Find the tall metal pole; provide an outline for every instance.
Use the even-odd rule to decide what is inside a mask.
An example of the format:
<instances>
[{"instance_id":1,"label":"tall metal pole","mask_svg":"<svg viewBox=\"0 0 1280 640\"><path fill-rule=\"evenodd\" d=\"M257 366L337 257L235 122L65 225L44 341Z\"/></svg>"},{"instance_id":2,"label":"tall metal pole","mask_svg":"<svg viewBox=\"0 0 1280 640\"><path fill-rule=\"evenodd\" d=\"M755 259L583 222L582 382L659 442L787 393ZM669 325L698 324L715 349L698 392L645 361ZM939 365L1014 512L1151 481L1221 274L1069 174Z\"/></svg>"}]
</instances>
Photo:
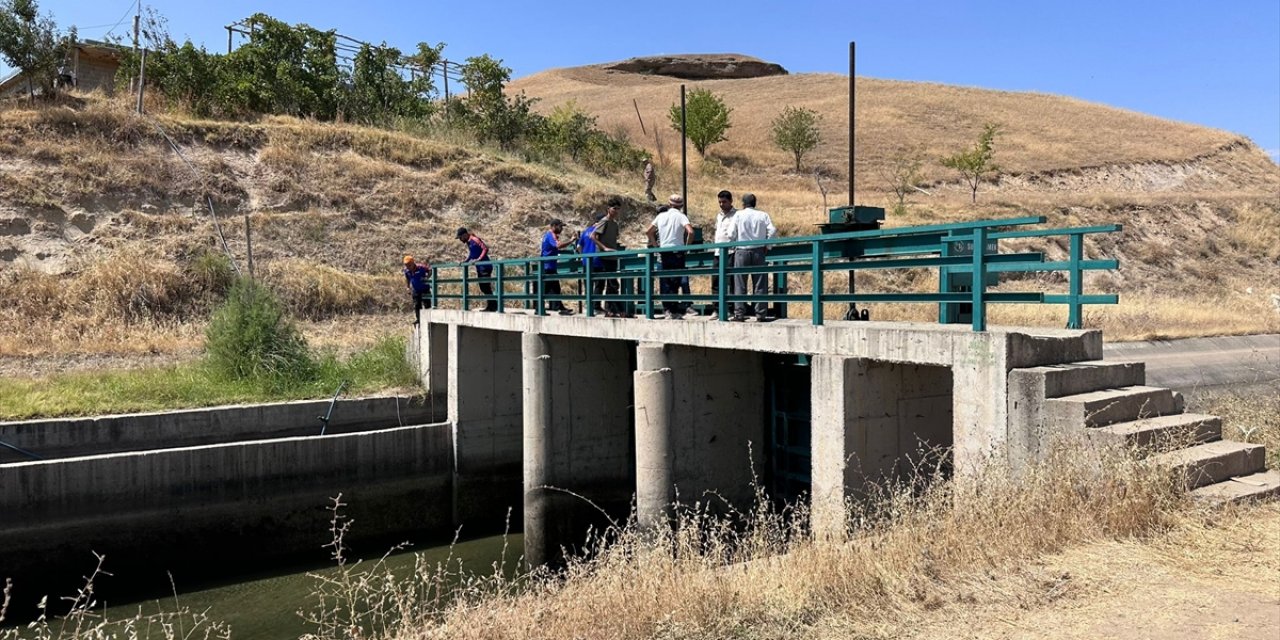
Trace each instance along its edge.
<instances>
[{"instance_id":1,"label":"tall metal pole","mask_svg":"<svg viewBox=\"0 0 1280 640\"><path fill-rule=\"evenodd\" d=\"M856 88L855 81L855 51L856 43L852 40L849 45L849 158L848 165L849 169L848 182L849 206L855 206L855 160L856 156L855 119Z\"/></svg>"},{"instance_id":2,"label":"tall metal pole","mask_svg":"<svg viewBox=\"0 0 1280 640\"><path fill-rule=\"evenodd\" d=\"M686 88L683 83L681 86L681 149L682 181L681 196L684 200L685 206L685 214L688 215L689 211L687 191L687 129L686 106Z\"/></svg>"}]
</instances>

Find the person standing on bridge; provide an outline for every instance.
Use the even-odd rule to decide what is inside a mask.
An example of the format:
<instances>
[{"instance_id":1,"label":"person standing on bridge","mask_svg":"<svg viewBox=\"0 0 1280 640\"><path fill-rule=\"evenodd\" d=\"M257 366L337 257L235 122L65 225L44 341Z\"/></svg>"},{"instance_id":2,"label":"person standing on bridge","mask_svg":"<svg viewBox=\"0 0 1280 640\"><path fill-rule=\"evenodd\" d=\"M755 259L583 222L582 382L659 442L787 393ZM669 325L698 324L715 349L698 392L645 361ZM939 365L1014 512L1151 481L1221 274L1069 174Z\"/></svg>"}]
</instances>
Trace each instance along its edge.
<instances>
[{"instance_id":1,"label":"person standing on bridge","mask_svg":"<svg viewBox=\"0 0 1280 640\"><path fill-rule=\"evenodd\" d=\"M620 228L616 219L622 209L622 197L614 196L608 201L604 219L593 228L592 239L599 254L619 251L618 241ZM597 289L596 294L603 293L616 296L621 291L618 279L605 277L596 282ZM617 318L623 315L623 304L617 301L605 302L606 317ZM604 273L612 273L618 271L618 260L614 258L602 257L599 272Z\"/></svg>"},{"instance_id":2,"label":"person standing on bridge","mask_svg":"<svg viewBox=\"0 0 1280 640\"><path fill-rule=\"evenodd\" d=\"M490 255L488 246L480 237L471 233L464 227L460 227L457 231L457 238L468 246L468 257L462 264L470 263L474 265L477 277L482 279L478 284L480 291L487 296L493 296L492 283L488 281L492 274L493 268L490 262ZM491 298L486 301L483 311L494 312L498 310L497 301Z\"/></svg>"},{"instance_id":3,"label":"person standing on bridge","mask_svg":"<svg viewBox=\"0 0 1280 640\"><path fill-rule=\"evenodd\" d=\"M685 268L685 253L682 249L693 235L693 229L689 220L682 210L685 200L678 194L674 194L669 197L669 207L659 213L646 231L650 246L666 249L660 253L661 267L662 271L680 270ZM660 278L660 291L663 296L673 296L679 293L682 279L680 276ZM663 299L666 320L683 319L682 305L679 301Z\"/></svg>"},{"instance_id":4,"label":"person standing on bridge","mask_svg":"<svg viewBox=\"0 0 1280 640\"><path fill-rule=\"evenodd\" d=\"M406 284L411 292L414 305L415 316L414 325L420 324L420 310L424 308L431 308L430 266L417 264L412 255L406 255L403 260L404 268L403 272L406 279Z\"/></svg>"},{"instance_id":5,"label":"person standing on bridge","mask_svg":"<svg viewBox=\"0 0 1280 640\"><path fill-rule=\"evenodd\" d=\"M770 217L766 212L755 209L757 202L756 197L750 192L742 195L743 208L734 214L729 238L730 242L746 242L776 238L777 230ZM734 268L764 266L767 249L765 245L738 246L735 251ZM767 293L767 274L761 273L750 274L753 295L762 298L755 303L758 322L767 322L773 319L767 315L767 303L762 299ZM736 274L734 278L736 291L740 294L747 293L747 274ZM739 302L731 319L736 322L744 322L747 302Z\"/></svg>"},{"instance_id":6,"label":"person standing on bridge","mask_svg":"<svg viewBox=\"0 0 1280 640\"><path fill-rule=\"evenodd\" d=\"M734 216L738 210L732 206L732 193L727 190L722 190L717 194L719 210L716 215L714 243L727 243L731 241L730 229L734 224ZM721 283L718 275L712 275L712 295L718 294ZM733 278L729 277L723 285L726 289L726 294L732 295L735 291L733 284ZM730 249L727 253L727 266L733 266L734 251ZM712 303L712 318L718 318L718 304ZM713 265L718 271L719 264L719 251L717 251Z\"/></svg>"},{"instance_id":7,"label":"person standing on bridge","mask_svg":"<svg viewBox=\"0 0 1280 640\"><path fill-rule=\"evenodd\" d=\"M548 230L543 236L540 248L540 255L545 258L558 256L562 250L574 246L578 239L576 235L561 242L560 235L564 229L564 222L557 218L550 222ZM559 280L553 279L544 279L544 296L552 295L557 296L561 295L561 284ZM558 262L554 260L544 260L541 265L544 275L553 278L558 275ZM572 315L573 311L565 306L561 300L551 300L549 304L549 310L557 312L561 315Z\"/></svg>"}]
</instances>

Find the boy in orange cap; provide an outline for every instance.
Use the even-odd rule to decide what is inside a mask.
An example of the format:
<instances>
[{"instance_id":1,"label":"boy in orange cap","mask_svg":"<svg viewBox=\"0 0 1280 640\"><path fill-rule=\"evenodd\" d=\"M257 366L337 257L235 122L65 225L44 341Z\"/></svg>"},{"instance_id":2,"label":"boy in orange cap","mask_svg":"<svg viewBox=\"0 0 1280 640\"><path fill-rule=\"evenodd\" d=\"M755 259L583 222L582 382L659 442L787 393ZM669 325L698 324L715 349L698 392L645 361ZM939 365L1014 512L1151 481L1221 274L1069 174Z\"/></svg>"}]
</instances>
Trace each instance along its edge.
<instances>
[{"instance_id":1,"label":"boy in orange cap","mask_svg":"<svg viewBox=\"0 0 1280 640\"><path fill-rule=\"evenodd\" d=\"M406 255L403 260L404 266L404 275L406 279L406 286L410 289L413 298L415 315L414 325L418 325L420 321L420 310L424 308L431 308L430 266L417 264L412 255Z\"/></svg>"}]
</instances>

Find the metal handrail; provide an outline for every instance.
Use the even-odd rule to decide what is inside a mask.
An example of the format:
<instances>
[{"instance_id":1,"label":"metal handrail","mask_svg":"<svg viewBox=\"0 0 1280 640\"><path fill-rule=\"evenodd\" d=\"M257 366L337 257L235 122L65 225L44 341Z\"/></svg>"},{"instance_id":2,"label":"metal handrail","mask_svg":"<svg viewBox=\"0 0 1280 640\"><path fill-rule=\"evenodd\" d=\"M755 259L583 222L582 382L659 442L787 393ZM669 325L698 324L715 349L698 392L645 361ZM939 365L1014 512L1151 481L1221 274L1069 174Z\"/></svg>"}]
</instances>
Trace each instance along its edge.
<instances>
[{"instance_id":1,"label":"metal handrail","mask_svg":"<svg viewBox=\"0 0 1280 640\"><path fill-rule=\"evenodd\" d=\"M654 247L587 254L569 253L488 261L494 275L483 278L470 275L470 262L435 264L431 275L433 308L442 300L460 300L465 310L472 300L496 300L501 313L508 301L532 305L538 315L546 315L546 302L584 302L587 317L594 316L596 303L642 304L646 313L653 313L654 304L672 300L716 302L721 321L728 318L728 304L756 302L780 304L810 302L813 325L822 325L824 303L878 302L938 303L941 322L948 322L948 304L971 304L971 322L975 332L986 329L986 303L1022 303L1065 304L1069 306L1068 328L1080 328L1083 304L1116 304L1116 294L1083 294L1083 271L1118 269L1117 259L1084 259L1083 236L1121 231L1121 225L1002 231L996 229L1044 223L1043 216L883 229L742 242L689 245L681 249L688 261L684 269L661 271L654 256L673 249ZM940 291L936 294L904 293L826 293L823 288L824 274L835 271L853 273L868 269L939 268ZM796 295L781 289L761 296L753 293L729 294L723 285L716 294L656 294L654 278L717 276L723 283L732 276L762 274L783 282L790 273L811 275L810 292ZM1035 292L989 292L988 279L997 273L1068 271L1068 293L1064 295ZM1046 262L1041 253L1002 254L988 250L999 239L1068 236L1068 260ZM770 258L763 266L729 267L729 251L759 246L771 247ZM546 294L545 285L550 281L578 283L578 293ZM621 280L617 294L595 293L595 285L602 280ZM494 295L470 293L471 282L494 284ZM592 264L597 258L615 262L616 271L601 271ZM458 278L440 278L439 270L460 270ZM506 292L506 285L524 285L524 293ZM462 289L455 293L442 293L441 285ZM952 291L952 282L959 282L968 291ZM546 264L556 264L556 272L547 273Z\"/></svg>"}]
</instances>

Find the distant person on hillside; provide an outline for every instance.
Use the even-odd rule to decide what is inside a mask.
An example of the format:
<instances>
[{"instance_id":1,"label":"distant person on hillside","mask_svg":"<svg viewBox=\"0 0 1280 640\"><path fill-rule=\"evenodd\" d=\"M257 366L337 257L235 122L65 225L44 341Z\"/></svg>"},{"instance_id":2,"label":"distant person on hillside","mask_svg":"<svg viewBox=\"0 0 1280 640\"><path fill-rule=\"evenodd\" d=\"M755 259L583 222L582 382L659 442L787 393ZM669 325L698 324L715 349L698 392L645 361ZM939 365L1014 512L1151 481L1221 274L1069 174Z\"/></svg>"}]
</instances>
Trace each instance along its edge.
<instances>
[{"instance_id":1,"label":"distant person on hillside","mask_svg":"<svg viewBox=\"0 0 1280 640\"><path fill-rule=\"evenodd\" d=\"M659 213L646 231L650 246L668 249L660 253L661 267L662 271L679 270L685 268L685 254L682 249L693 235L693 229L689 220L682 210L685 200L678 194L674 194L669 197L669 208ZM664 297L677 295L680 290L682 277L660 277L660 292ZM682 303L675 300L664 299L663 304L666 320L683 319Z\"/></svg>"},{"instance_id":2,"label":"distant person on hillside","mask_svg":"<svg viewBox=\"0 0 1280 640\"><path fill-rule=\"evenodd\" d=\"M622 203L621 197L615 196L608 201L604 219L593 228L592 239L599 253L619 251L618 241L620 228L616 220L621 211ZM595 294L618 295L621 286L616 278L602 278L594 282ZM616 301L610 301L604 304L607 317L615 318L623 315L623 304ZM599 271L603 274L617 272L619 262L614 258L602 257Z\"/></svg>"},{"instance_id":3,"label":"distant person on hillside","mask_svg":"<svg viewBox=\"0 0 1280 640\"><path fill-rule=\"evenodd\" d=\"M777 229L766 212L755 209L757 201L753 194L747 193L742 196L743 208L735 213L729 235L731 242L745 242L771 239L777 236ZM764 266L767 246L762 245L740 246L735 250L734 268ZM767 274L761 273L750 274L753 295L762 297L767 295ZM755 303L758 322L767 322L773 319L767 315L767 303L762 300ZM736 274L735 278L735 289L740 296L747 292L747 274ZM737 322L745 321L747 302L739 302L731 320Z\"/></svg>"},{"instance_id":4,"label":"distant person on hillside","mask_svg":"<svg viewBox=\"0 0 1280 640\"><path fill-rule=\"evenodd\" d=\"M405 255L403 261L404 268L403 272L406 279L406 285L411 292L414 305L415 316L414 325L418 325L420 321L420 310L424 308L431 308L430 266L417 264L413 256Z\"/></svg>"},{"instance_id":5,"label":"distant person on hillside","mask_svg":"<svg viewBox=\"0 0 1280 640\"><path fill-rule=\"evenodd\" d=\"M559 255L562 250L574 246L578 239L576 235L565 240L561 241L560 236L564 229L564 223L559 219L553 219L549 225L548 231L543 234L539 253L543 257L554 257ZM561 296L561 284L559 280L544 280L544 296ZM558 273L558 262L553 260L542 261L541 269L546 276L555 277ZM563 302L559 300L551 300L548 305L549 311L555 311L562 315L571 315L573 311L564 306Z\"/></svg>"},{"instance_id":6,"label":"distant person on hillside","mask_svg":"<svg viewBox=\"0 0 1280 640\"><path fill-rule=\"evenodd\" d=\"M655 168L650 157L646 156L644 161L643 174L645 185L645 195L649 202L655 202L657 199L653 191L656 179L656 173Z\"/></svg>"},{"instance_id":7,"label":"distant person on hillside","mask_svg":"<svg viewBox=\"0 0 1280 640\"><path fill-rule=\"evenodd\" d=\"M493 268L490 262L490 255L488 246L481 238L471 233L465 228L460 227L457 231L457 238L468 246L468 257L462 264L470 263L474 265L477 277L483 279L491 278ZM480 291L487 296L493 296L492 283L486 280L482 280L478 284ZM483 311L494 312L498 310L496 299L489 298L486 302Z\"/></svg>"},{"instance_id":8,"label":"distant person on hillside","mask_svg":"<svg viewBox=\"0 0 1280 640\"><path fill-rule=\"evenodd\" d=\"M714 243L727 243L731 241L731 228L734 224L733 218L737 211L732 205L732 193L727 190L721 190L717 195L719 210L716 215ZM726 288L726 294L731 295L735 293L733 278L729 276L723 284ZM721 283L718 275L712 275L712 295L718 294ZM733 266L734 252L731 248L727 253L727 266ZM712 304L712 315L718 317L718 305ZM719 260L719 253L717 250L714 265L718 270Z\"/></svg>"}]
</instances>

